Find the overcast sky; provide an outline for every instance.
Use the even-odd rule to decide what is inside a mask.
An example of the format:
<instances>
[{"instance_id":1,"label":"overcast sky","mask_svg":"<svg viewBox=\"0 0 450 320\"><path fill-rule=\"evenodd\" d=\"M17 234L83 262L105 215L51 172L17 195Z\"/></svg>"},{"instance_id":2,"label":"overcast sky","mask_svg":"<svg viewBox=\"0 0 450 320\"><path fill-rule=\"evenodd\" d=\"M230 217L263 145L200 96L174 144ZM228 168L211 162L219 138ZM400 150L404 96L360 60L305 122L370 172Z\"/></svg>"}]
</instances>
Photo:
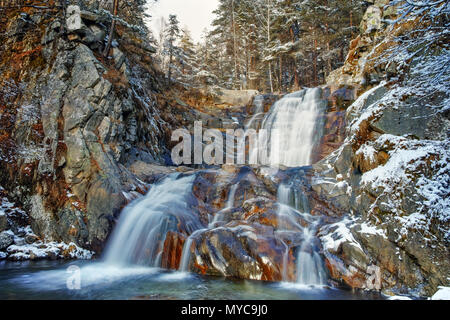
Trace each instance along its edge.
<instances>
[{"instance_id":1,"label":"overcast sky","mask_svg":"<svg viewBox=\"0 0 450 320\"><path fill-rule=\"evenodd\" d=\"M214 17L212 11L216 9L218 5L218 0L158 0L158 2L150 7L150 11L149 13L152 17L150 25L156 37L159 33L160 25L160 17L164 17L167 21L169 14L176 14L182 28L187 26L191 33L193 38L196 42L201 40L201 36L204 29L209 27Z\"/></svg>"}]
</instances>

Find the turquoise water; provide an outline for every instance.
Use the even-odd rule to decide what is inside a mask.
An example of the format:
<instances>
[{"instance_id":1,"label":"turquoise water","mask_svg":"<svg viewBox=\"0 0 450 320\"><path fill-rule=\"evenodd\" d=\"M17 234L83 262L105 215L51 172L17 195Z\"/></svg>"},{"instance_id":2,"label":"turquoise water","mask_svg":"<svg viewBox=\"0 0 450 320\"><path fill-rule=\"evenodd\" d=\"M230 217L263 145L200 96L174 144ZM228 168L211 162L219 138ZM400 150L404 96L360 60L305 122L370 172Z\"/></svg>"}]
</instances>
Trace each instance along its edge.
<instances>
[{"instance_id":1,"label":"turquoise water","mask_svg":"<svg viewBox=\"0 0 450 320\"><path fill-rule=\"evenodd\" d=\"M186 299L201 300L205 299L246 300L312 300L383 299L380 294L339 289L327 287L308 287L292 284L242 280L236 280L213 277L206 277L194 274L175 272L154 268L137 267L133 268L116 267L99 262L83 261L68 262L59 261L13 262L2 261L0 265L0 299L63 299L67 300L72 299L82 300L89 299L99 300L108 299L118 299L122 300L135 299ZM80 290L69 290L67 284L77 288L75 278L80 280ZM69 272L69 267L76 272Z\"/></svg>"}]
</instances>

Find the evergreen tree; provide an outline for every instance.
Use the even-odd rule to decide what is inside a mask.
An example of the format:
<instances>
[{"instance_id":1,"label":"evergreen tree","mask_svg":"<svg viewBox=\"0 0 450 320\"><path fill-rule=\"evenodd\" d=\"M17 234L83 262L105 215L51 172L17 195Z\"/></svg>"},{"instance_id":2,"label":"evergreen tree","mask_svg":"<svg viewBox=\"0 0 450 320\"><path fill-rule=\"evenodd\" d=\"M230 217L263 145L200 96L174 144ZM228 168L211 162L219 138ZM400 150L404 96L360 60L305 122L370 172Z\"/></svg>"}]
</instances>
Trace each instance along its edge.
<instances>
[{"instance_id":1,"label":"evergreen tree","mask_svg":"<svg viewBox=\"0 0 450 320\"><path fill-rule=\"evenodd\" d=\"M191 86L195 86L194 82L195 80L195 75L198 71L198 65L196 53L196 49L194 44L189 30L186 28L181 31L182 35L179 44L178 49L179 55L179 59L177 60L179 72L177 79L177 81L187 87Z\"/></svg>"},{"instance_id":2,"label":"evergreen tree","mask_svg":"<svg viewBox=\"0 0 450 320\"><path fill-rule=\"evenodd\" d=\"M170 85L172 80L173 73L180 73L177 63L182 59L181 51L177 44L178 39L179 41L180 35L179 22L176 15L169 15L169 21L164 33L164 49L163 54L168 57L167 66L168 71L167 76L168 85Z\"/></svg>"}]
</instances>

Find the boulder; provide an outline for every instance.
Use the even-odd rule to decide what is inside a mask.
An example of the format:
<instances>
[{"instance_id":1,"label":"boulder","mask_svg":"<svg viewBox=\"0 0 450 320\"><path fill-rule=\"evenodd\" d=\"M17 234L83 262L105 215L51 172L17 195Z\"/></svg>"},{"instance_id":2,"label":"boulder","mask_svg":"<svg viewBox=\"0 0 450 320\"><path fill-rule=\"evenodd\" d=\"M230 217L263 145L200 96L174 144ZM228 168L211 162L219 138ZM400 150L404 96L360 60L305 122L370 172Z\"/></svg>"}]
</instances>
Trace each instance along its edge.
<instances>
[{"instance_id":1,"label":"boulder","mask_svg":"<svg viewBox=\"0 0 450 320\"><path fill-rule=\"evenodd\" d=\"M369 34L373 32L379 31L383 28L382 21L382 10L377 6L371 5L367 10L364 15L361 23L360 28L362 34Z\"/></svg>"},{"instance_id":2,"label":"boulder","mask_svg":"<svg viewBox=\"0 0 450 320\"><path fill-rule=\"evenodd\" d=\"M9 232L5 232L5 231L0 233L0 250L4 250L14 243L14 236Z\"/></svg>"},{"instance_id":3,"label":"boulder","mask_svg":"<svg viewBox=\"0 0 450 320\"><path fill-rule=\"evenodd\" d=\"M283 263L285 254L288 254L287 264L286 269L290 279L294 278L295 265L293 256L286 251L286 246L273 234L273 228L254 225L249 225L241 222L235 221L223 227L206 231L198 236L192 248L190 263L190 270L209 275L216 275L256 280L279 281L283 279Z\"/></svg>"},{"instance_id":4,"label":"boulder","mask_svg":"<svg viewBox=\"0 0 450 320\"><path fill-rule=\"evenodd\" d=\"M84 25L82 22L81 15L81 11L79 6L75 5L71 5L67 7L66 12L67 17L66 20L66 26L68 31L70 32L74 32L79 31L83 29Z\"/></svg>"}]
</instances>

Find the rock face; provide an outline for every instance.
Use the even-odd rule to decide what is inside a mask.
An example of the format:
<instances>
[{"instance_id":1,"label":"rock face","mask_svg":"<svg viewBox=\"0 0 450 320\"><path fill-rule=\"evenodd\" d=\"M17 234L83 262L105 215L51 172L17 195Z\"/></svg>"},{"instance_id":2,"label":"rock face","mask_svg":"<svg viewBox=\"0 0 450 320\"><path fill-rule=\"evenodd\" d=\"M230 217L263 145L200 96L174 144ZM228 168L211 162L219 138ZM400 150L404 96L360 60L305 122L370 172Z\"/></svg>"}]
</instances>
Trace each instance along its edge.
<instances>
[{"instance_id":1,"label":"rock face","mask_svg":"<svg viewBox=\"0 0 450 320\"><path fill-rule=\"evenodd\" d=\"M69 242L88 248L100 251L122 206L128 201L125 195L136 190L145 192L144 184L127 168L135 161L150 163L165 163L170 126L162 117L167 118L158 107L154 94L158 92L158 80L147 54L144 38L133 29L122 25L117 26L117 33L121 34L111 50L111 57L106 59L101 56L110 20L91 10L100 8L97 2L78 2L68 7L66 21L59 10L51 14L38 10L29 10L25 13L14 9L7 25L2 25L2 32L9 35L2 43L0 70L2 81L0 98L1 136L0 142L1 154L0 184L8 187L8 192L29 211L32 228L42 239ZM123 12L124 16L134 16L130 24L139 20L140 14L127 7ZM1 217L2 230L5 222Z\"/></svg>"},{"instance_id":2,"label":"rock face","mask_svg":"<svg viewBox=\"0 0 450 320\"><path fill-rule=\"evenodd\" d=\"M349 85L356 87L359 97L346 111L345 120L347 124L346 139L338 149L314 165L315 176L312 180L312 187L318 197L330 207L332 212L346 216L320 228L319 235L322 241L326 263L332 278L343 282L353 287L381 290L387 293L407 293L419 296L430 296L442 285L448 285L450 266L448 257L449 237L448 219L449 135L448 93L442 87L429 89L429 84L435 81L449 85L448 75L435 79L431 70L438 70L446 55L439 42L445 35L438 32L432 34L435 40L427 44L429 50L422 51L420 36L410 31L425 27L419 22L404 22L388 28L380 24L380 17L393 15L394 11L385 12L384 1L376 2L374 6L370 7L361 27L362 34L352 42L349 55L344 66L329 77L330 86ZM396 42L393 37L400 37L417 45L416 49L406 48L404 42ZM407 62L399 53L415 51L417 55ZM392 62L386 62L387 55Z\"/></svg>"}]
</instances>

